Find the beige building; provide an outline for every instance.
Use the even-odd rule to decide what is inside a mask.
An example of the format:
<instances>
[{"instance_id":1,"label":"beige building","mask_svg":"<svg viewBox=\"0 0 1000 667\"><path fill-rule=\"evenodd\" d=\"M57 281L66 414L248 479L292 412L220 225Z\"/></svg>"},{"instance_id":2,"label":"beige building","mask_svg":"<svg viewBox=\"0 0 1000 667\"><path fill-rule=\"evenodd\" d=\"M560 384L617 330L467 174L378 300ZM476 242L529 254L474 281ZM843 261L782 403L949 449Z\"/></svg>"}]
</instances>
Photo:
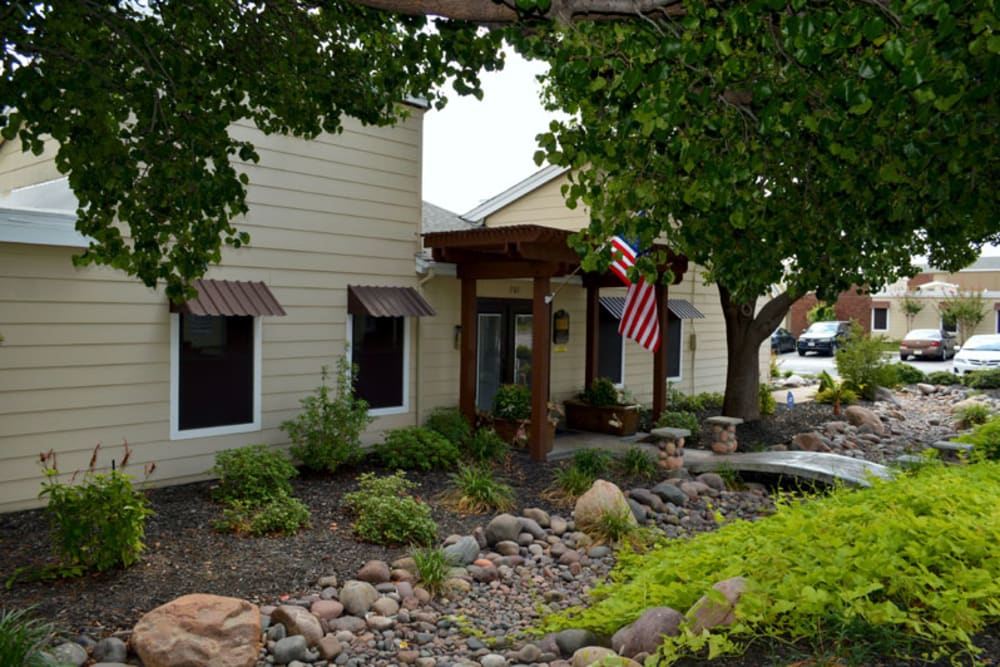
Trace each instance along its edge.
<instances>
[{"instance_id":1,"label":"beige building","mask_svg":"<svg viewBox=\"0 0 1000 667\"><path fill-rule=\"evenodd\" d=\"M417 424L435 407L458 405L460 283L453 266L429 261L421 246L422 109L412 109L410 117L393 128L370 128L347 119L344 132L311 140L264 135L248 124L237 124L231 131L257 145L260 163L241 165L250 178L247 215L236 224L252 236L249 246L224 249L221 264L209 270L197 301L173 308L163 293L106 267L74 267L71 260L88 242L74 230L75 200L55 169L52 149L36 157L10 142L0 145L0 434L0 512L40 505L39 454L53 449L62 472L84 469L99 442L102 467L121 457L124 440L134 452L127 471L140 476L144 464L157 463L150 484L173 484L207 478L218 451L250 444L287 445L281 423L299 414L300 401L318 387L322 366L333 367L347 347L360 370L359 390L374 407L365 442L377 442L385 430ZM680 284L671 287L671 381L684 392L723 391L726 359L724 325L714 288L703 286L697 267L691 267ZM484 356L476 390L483 402L497 381L523 374L523 300L531 295L530 280L480 281L481 326L508 333L494 360ZM586 212L566 209L557 193L562 174L551 170L500 196L465 222L437 209L438 225L503 225L520 220L575 229L586 224ZM557 282L551 309L569 314L570 338L551 352L551 398L562 401L583 389L584 289L572 279ZM646 404L651 397L650 355L630 341L616 341L601 366ZM602 326L613 327L617 291L602 295Z\"/></svg>"}]
</instances>

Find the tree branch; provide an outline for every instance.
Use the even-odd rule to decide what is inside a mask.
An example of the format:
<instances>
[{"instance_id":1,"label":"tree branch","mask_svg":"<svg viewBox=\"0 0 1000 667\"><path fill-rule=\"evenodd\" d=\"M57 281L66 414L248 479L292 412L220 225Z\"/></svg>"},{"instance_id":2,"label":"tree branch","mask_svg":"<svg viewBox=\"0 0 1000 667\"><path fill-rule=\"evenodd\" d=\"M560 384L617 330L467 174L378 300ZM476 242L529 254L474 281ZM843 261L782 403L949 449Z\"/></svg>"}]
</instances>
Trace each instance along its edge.
<instances>
[{"instance_id":1,"label":"tree branch","mask_svg":"<svg viewBox=\"0 0 1000 667\"><path fill-rule=\"evenodd\" d=\"M491 0L348 0L352 3L390 12L409 15L432 15L480 24L510 24L518 21L522 18L513 6ZM551 8L540 16L562 23L583 20L614 20L644 18L666 15L684 15L684 10L680 0L552 0Z\"/></svg>"}]
</instances>

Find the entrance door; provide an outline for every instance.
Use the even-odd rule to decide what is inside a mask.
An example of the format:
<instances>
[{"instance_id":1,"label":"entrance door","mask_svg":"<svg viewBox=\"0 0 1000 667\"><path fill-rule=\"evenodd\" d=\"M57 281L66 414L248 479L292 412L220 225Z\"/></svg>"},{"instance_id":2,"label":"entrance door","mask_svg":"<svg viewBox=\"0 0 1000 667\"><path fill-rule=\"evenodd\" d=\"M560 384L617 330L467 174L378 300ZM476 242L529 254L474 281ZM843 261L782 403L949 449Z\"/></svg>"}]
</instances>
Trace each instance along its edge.
<instances>
[{"instance_id":1,"label":"entrance door","mask_svg":"<svg viewBox=\"0 0 1000 667\"><path fill-rule=\"evenodd\" d=\"M531 384L532 338L532 328L531 301L515 299L477 299L477 408L484 411L491 410L496 392L502 384Z\"/></svg>"}]
</instances>

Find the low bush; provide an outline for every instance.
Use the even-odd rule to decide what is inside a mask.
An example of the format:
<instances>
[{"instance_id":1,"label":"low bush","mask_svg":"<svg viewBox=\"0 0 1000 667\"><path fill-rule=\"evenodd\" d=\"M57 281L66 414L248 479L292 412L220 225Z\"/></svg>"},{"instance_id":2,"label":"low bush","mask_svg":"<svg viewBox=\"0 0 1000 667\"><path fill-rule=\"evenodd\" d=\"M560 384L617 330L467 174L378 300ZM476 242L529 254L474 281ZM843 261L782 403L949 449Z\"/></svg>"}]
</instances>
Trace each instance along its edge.
<instances>
[{"instance_id":1,"label":"low bush","mask_svg":"<svg viewBox=\"0 0 1000 667\"><path fill-rule=\"evenodd\" d=\"M389 431L383 442L374 448L376 454L386 467L400 469L439 470L451 468L460 460L460 451L457 445L437 432L425 427L408 427Z\"/></svg>"},{"instance_id":2,"label":"low bush","mask_svg":"<svg viewBox=\"0 0 1000 667\"><path fill-rule=\"evenodd\" d=\"M700 424L697 415L689 411L665 410L660 416L656 424L657 427L666 427L687 429L691 432L690 439L695 442L700 428Z\"/></svg>"},{"instance_id":3,"label":"low bush","mask_svg":"<svg viewBox=\"0 0 1000 667\"><path fill-rule=\"evenodd\" d=\"M766 384L761 384L759 387L759 408L761 416L773 415L777 408L777 404L776 400Z\"/></svg>"},{"instance_id":4,"label":"low bush","mask_svg":"<svg viewBox=\"0 0 1000 667\"><path fill-rule=\"evenodd\" d=\"M321 384L312 395L301 400L303 412L294 419L283 422L281 427L288 435L292 443L290 450L292 456L306 467L313 470L333 472L342 466L354 463L362 458L360 436L372 419L369 415L367 402L355 396L353 388L353 370L345 356L338 360L335 380L336 385L334 396L327 385L328 369L324 366L321 371Z\"/></svg>"},{"instance_id":5,"label":"low bush","mask_svg":"<svg viewBox=\"0 0 1000 667\"><path fill-rule=\"evenodd\" d=\"M500 387L494 397L493 416L504 419L531 419L531 400L530 389L527 385L513 384L507 384Z\"/></svg>"},{"instance_id":6,"label":"low bush","mask_svg":"<svg viewBox=\"0 0 1000 667\"><path fill-rule=\"evenodd\" d=\"M795 645L807 655L825 655L833 665L843 663L832 658L851 656L855 664L874 664L890 657L909 664L915 654L930 662L943 656L972 665L975 649L969 637L1000 620L1000 563L994 547L1000 538L1000 512L996 512L996 490L1000 485L1000 463L984 462L975 465L930 467L916 471L902 483L878 480L867 490L843 489L805 503L789 502L775 515L752 522L731 522L714 531L637 554L622 550L608 583L597 588L585 605L547 619L542 632L583 627L606 637L639 618L653 603L688 610L719 581L733 577L745 577L748 585L737 606L737 622L697 635L685 633L664 639L650 663L668 665L687 655L703 660L709 650L713 656L740 654L750 643Z\"/></svg>"},{"instance_id":7,"label":"low bush","mask_svg":"<svg viewBox=\"0 0 1000 667\"><path fill-rule=\"evenodd\" d=\"M954 438L955 441L974 445L972 456L973 460L981 460L1000 461L1000 416L995 416L978 426L971 432Z\"/></svg>"},{"instance_id":8,"label":"low bush","mask_svg":"<svg viewBox=\"0 0 1000 667\"><path fill-rule=\"evenodd\" d=\"M582 393L581 398L596 407L607 407L619 405L619 393L612 380L606 377L597 377L592 382L590 386Z\"/></svg>"},{"instance_id":9,"label":"low bush","mask_svg":"<svg viewBox=\"0 0 1000 667\"><path fill-rule=\"evenodd\" d=\"M469 458L473 461L479 463L503 461L508 455L510 450L510 445L505 441L491 428L478 428L466 444L466 451Z\"/></svg>"},{"instance_id":10,"label":"low bush","mask_svg":"<svg viewBox=\"0 0 1000 667\"><path fill-rule=\"evenodd\" d=\"M995 369L991 370L975 371L964 374L962 380L963 384L968 387L975 389L993 389L1000 388L1000 369Z\"/></svg>"},{"instance_id":11,"label":"low bush","mask_svg":"<svg viewBox=\"0 0 1000 667\"><path fill-rule=\"evenodd\" d=\"M53 571L59 576L74 576L90 571L103 571L119 567L127 567L138 561L144 548L145 524L148 516L152 514L146 496L134 486L132 477L119 470L126 466L131 453L126 442L124 455L118 468L106 473L96 473L96 465L100 446L96 446L87 470L78 484L60 483L55 454L51 450L41 458L45 475L40 496L48 499L45 510L60 563Z\"/></svg>"},{"instance_id":12,"label":"low bush","mask_svg":"<svg viewBox=\"0 0 1000 667\"><path fill-rule=\"evenodd\" d=\"M298 472L285 455L262 444L258 444L217 452L215 456L215 465L211 472L219 477L219 484L213 491L213 497L219 502L242 501L263 503L278 496L292 496L292 488L290 479L298 475Z\"/></svg>"},{"instance_id":13,"label":"low bush","mask_svg":"<svg viewBox=\"0 0 1000 667\"><path fill-rule=\"evenodd\" d=\"M815 402L834 405L838 403L841 405L849 405L857 402L859 398L856 392L851 389L843 388L838 389L834 388L825 388L817 391L814 398Z\"/></svg>"},{"instance_id":14,"label":"low bush","mask_svg":"<svg viewBox=\"0 0 1000 667\"><path fill-rule=\"evenodd\" d=\"M645 479L652 479L659 472L654 457L646 450L637 446L631 446L620 456L616 459L616 467L625 475L637 477Z\"/></svg>"},{"instance_id":15,"label":"low bush","mask_svg":"<svg viewBox=\"0 0 1000 667\"><path fill-rule=\"evenodd\" d=\"M497 479L489 467L483 465L463 466L450 477L455 489L449 494L452 501L459 511L472 513L505 512L511 511L515 506L515 497L513 489L507 484Z\"/></svg>"},{"instance_id":16,"label":"low bush","mask_svg":"<svg viewBox=\"0 0 1000 667\"><path fill-rule=\"evenodd\" d=\"M575 498L581 495L590 489L596 479L592 474L573 465L562 468L556 475L555 484L557 494L570 498Z\"/></svg>"},{"instance_id":17,"label":"low bush","mask_svg":"<svg viewBox=\"0 0 1000 667\"><path fill-rule=\"evenodd\" d=\"M874 400L877 388L895 386L896 382L896 374L890 367L883 353L882 337L870 337L865 335L856 323L852 328L852 334L836 353L836 368L846 387L868 400Z\"/></svg>"},{"instance_id":18,"label":"low bush","mask_svg":"<svg viewBox=\"0 0 1000 667\"><path fill-rule=\"evenodd\" d=\"M276 535L293 535L303 528L310 527L310 511L301 501L289 495L281 494L262 502L243 500L231 500L223 510L221 518L215 521L217 530L253 536Z\"/></svg>"},{"instance_id":19,"label":"low bush","mask_svg":"<svg viewBox=\"0 0 1000 667\"><path fill-rule=\"evenodd\" d=\"M989 406L983 403L971 403L962 407L955 412L955 417L961 428L967 428L986 423L993 412Z\"/></svg>"},{"instance_id":20,"label":"low bush","mask_svg":"<svg viewBox=\"0 0 1000 667\"><path fill-rule=\"evenodd\" d=\"M700 412L718 409L722 407L724 400L724 394L717 392L704 392L696 394L688 395L672 387L668 387L667 406L672 410L677 411Z\"/></svg>"},{"instance_id":21,"label":"low bush","mask_svg":"<svg viewBox=\"0 0 1000 667\"><path fill-rule=\"evenodd\" d=\"M888 365L887 368L891 370L895 376L897 385L909 385L927 382L928 378L924 372L909 364L896 362Z\"/></svg>"},{"instance_id":22,"label":"low bush","mask_svg":"<svg viewBox=\"0 0 1000 667\"><path fill-rule=\"evenodd\" d=\"M618 545L638 530L638 525L630 510L624 509L619 512L605 512L582 528L598 544Z\"/></svg>"},{"instance_id":23,"label":"low bush","mask_svg":"<svg viewBox=\"0 0 1000 667\"><path fill-rule=\"evenodd\" d=\"M423 588L433 595L438 593L442 590L450 569L456 565L445 553L443 549L430 547L413 550L410 555L413 559L416 567L419 580Z\"/></svg>"},{"instance_id":24,"label":"low bush","mask_svg":"<svg viewBox=\"0 0 1000 667\"><path fill-rule=\"evenodd\" d=\"M402 470L390 476L378 477L372 473L363 473L358 478L359 490L345 495L344 502L347 508L355 517L354 530L362 540L389 546L398 545L431 545L437 538L437 527L432 517L431 509L427 504L414 499L408 492L416 486L406 479Z\"/></svg>"},{"instance_id":25,"label":"low bush","mask_svg":"<svg viewBox=\"0 0 1000 667\"><path fill-rule=\"evenodd\" d=\"M51 624L32 617L31 610L15 610L0 607L0 667L49 667L56 664L43 653L55 636L55 629Z\"/></svg>"},{"instance_id":26,"label":"low bush","mask_svg":"<svg viewBox=\"0 0 1000 667\"><path fill-rule=\"evenodd\" d=\"M949 386L951 385L962 384L961 377L952 372L946 371L935 371L927 375L927 380L930 384Z\"/></svg>"},{"instance_id":27,"label":"low bush","mask_svg":"<svg viewBox=\"0 0 1000 667\"><path fill-rule=\"evenodd\" d=\"M457 408L439 408L428 417L425 426L443 436L457 446L462 446L471 436L471 429L468 422Z\"/></svg>"},{"instance_id":28,"label":"low bush","mask_svg":"<svg viewBox=\"0 0 1000 667\"><path fill-rule=\"evenodd\" d=\"M613 457L611 453L607 450L595 448L575 450L572 461L572 466L584 472L594 478L597 478L607 474L611 467Z\"/></svg>"}]
</instances>

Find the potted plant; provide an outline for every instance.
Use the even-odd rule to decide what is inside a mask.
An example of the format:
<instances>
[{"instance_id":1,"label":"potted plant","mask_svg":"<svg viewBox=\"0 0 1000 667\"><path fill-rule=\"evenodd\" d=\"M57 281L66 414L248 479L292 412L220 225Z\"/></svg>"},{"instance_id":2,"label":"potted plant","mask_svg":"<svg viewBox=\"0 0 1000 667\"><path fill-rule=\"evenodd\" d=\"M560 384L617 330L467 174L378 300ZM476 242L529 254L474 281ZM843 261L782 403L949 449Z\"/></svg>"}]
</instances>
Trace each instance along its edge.
<instances>
[{"instance_id":1,"label":"potted plant","mask_svg":"<svg viewBox=\"0 0 1000 667\"><path fill-rule=\"evenodd\" d=\"M531 398L529 386L520 384L509 384L500 386L494 398L492 417L493 427L497 434L506 441L516 446L527 447L531 430ZM548 418L545 434L545 451L550 451L553 444L555 428L558 419ZM550 405L548 417L553 413Z\"/></svg>"},{"instance_id":2,"label":"potted plant","mask_svg":"<svg viewBox=\"0 0 1000 667\"><path fill-rule=\"evenodd\" d=\"M632 435L638 430L640 407L632 401L624 400L621 393L610 379L605 377L597 377L592 383L576 400L566 400L565 407L567 426L573 429L605 433L621 436Z\"/></svg>"}]
</instances>

